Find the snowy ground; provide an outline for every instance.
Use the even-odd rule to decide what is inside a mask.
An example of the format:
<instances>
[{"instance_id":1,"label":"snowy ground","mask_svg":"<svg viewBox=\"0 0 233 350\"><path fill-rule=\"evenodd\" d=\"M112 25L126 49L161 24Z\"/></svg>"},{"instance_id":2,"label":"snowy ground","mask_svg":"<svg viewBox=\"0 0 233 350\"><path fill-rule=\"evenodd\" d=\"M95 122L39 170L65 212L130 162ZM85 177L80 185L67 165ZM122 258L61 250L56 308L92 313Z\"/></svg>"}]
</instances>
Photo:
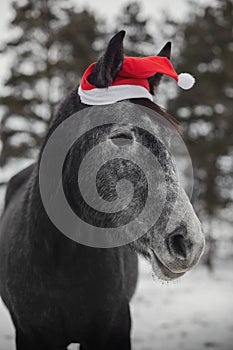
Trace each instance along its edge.
<instances>
[{"instance_id":1,"label":"snowy ground","mask_svg":"<svg viewBox=\"0 0 233 350\"><path fill-rule=\"evenodd\" d=\"M163 284L157 280L153 281L151 277L150 267L145 263L141 261L140 266L140 279L137 291L131 306L133 321L133 329L132 334L134 350L206 350L210 349L217 350L233 350L233 261L218 263L214 275L209 274L203 266L197 268L179 281L168 284ZM14 329L7 311L1 303L0 308L0 350L14 350ZM71 346L70 349L77 349L77 346Z\"/></svg>"},{"instance_id":2,"label":"snowy ground","mask_svg":"<svg viewBox=\"0 0 233 350\"><path fill-rule=\"evenodd\" d=\"M233 350L233 262L223 263L216 266L216 270L214 275L210 275L203 266L197 268L182 279L172 284L162 284L157 281L152 281L150 277L150 271L148 267L143 265L141 267L141 277L138 291L134 299L132 306L134 321L133 337L134 349L141 350L160 350L164 349L169 350L200 350L204 349Z\"/></svg>"}]
</instances>

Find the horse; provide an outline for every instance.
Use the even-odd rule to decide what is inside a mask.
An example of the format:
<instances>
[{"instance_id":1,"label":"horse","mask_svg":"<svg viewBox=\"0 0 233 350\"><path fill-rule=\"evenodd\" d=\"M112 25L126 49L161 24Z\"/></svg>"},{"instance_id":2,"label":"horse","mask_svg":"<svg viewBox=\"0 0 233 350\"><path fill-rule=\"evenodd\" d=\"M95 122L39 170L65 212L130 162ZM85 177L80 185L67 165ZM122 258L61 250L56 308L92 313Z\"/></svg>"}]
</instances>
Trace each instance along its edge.
<instances>
[{"instance_id":1,"label":"horse","mask_svg":"<svg viewBox=\"0 0 233 350\"><path fill-rule=\"evenodd\" d=\"M127 244L107 248L87 246L70 239L60 231L52 221L46 211L41 197L39 173L43 152L53 132L74 113L80 112L85 113L88 122L90 106L82 103L75 87L62 103L47 133L36 162L13 177L8 183L4 208L0 222L0 294L11 315L16 331L16 350L64 350L72 343L79 343L82 350L112 350L116 349L127 350L131 349L130 333L131 329L130 301L135 291L138 275L138 254L149 261L155 274L160 278L166 280L176 279L194 267L199 260L204 248L204 237L201 225L187 196L181 188L178 177L167 176L170 180L166 182L167 192L166 202L157 222L147 233ZM117 147L117 138L122 138L129 142L129 152L134 152L136 131L127 126L128 116L135 112L135 108L143 106L158 113L162 118L172 121L166 112L153 102L142 97L115 102L112 106L98 106L99 110L107 115L114 113L123 124L117 128L117 123L113 133L110 127L104 135ZM100 88L107 88L115 78L124 59L123 52L123 35L121 31L111 39L104 53L98 61L88 81ZM80 210L80 205L76 177L74 170L80 157L86 152L85 145L75 142L67 155L63 168L63 185L66 191L66 196L73 210ZM176 199L185 209L185 215L177 221L172 231L167 227ZM155 151L167 172L171 175L171 161L165 147L161 142ZM162 74L156 74L148 80L152 91L157 88ZM100 175L100 184L105 184L106 179L117 173L106 169ZM170 57L170 47L168 43L157 55ZM112 214L114 222L120 219ZM152 125L157 123L150 116ZM117 165L125 169L125 164Z\"/></svg>"}]
</instances>

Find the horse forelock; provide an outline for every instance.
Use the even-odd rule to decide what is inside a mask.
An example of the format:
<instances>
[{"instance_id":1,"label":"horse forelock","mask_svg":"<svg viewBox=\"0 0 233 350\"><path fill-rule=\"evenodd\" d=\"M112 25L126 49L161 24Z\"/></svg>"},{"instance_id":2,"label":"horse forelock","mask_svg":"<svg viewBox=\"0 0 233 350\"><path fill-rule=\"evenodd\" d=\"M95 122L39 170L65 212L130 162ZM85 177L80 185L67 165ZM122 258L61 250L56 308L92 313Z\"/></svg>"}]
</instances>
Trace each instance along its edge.
<instances>
[{"instance_id":1,"label":"horse forelock","mask_svg":"<svg viewBox=\"0 0 233 350\"><path fill-rule=\"evenodd\" d=\"M94 106L87 105L82 103L78 94L77 93L77 87L71 91L63 101L58 109L57 113L51 124L47 135L45 141L49 138L52 133L58 126L61 123L68 118L73 114L78 112L82 110ZM134 98L136 99L124 100L130 102L134 104L144 106L153 111L157 113L164 119L170 123L176 130L182 136L177 120L173 117L164 109L155 103L145 98ZM119 105L122 101L114 103Z\"/></svg>"}]
</instances>

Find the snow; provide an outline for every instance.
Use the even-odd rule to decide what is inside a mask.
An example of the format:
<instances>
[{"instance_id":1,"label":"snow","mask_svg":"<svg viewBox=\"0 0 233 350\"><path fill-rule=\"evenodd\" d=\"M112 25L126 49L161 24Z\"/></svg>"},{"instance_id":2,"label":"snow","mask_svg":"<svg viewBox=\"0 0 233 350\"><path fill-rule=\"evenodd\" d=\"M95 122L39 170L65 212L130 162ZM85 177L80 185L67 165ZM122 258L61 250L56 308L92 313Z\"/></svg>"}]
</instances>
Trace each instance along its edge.
<instances>
[{"instance_id":1,"label":"snow","mask_svg":"<svg viewBox=\"0 0 233 350\"><path fill-rule=\"evenodd\" d=\"M200 350L210 348L221 350L233 350L233 301L232 297L233 289L233 262L217 263L215 274L210 274L203 265L197 268L186 276L176 282L169 284L164 284L154 281L150 278L150 268L141 263L141 277L139 287L136 295L133 301L132 308L134 321L133 336L134 350L144 350L161 349L172 350L176 349L185 350Z\"/></svg>"},{"instance_id":2,"label":"snow","mask_svg":"<svg viewBox=\"0 0 233 350\"><path fill-rule=\"evenodd\" d=\"M233 344L233 261L229 261L217 262L214 274L210 274L203 265L201 265L178 281L167 284L152 279L150 267L144 261L140 261L140 279L136 294L133 299L131 307L133 323L132 338L133 346L133 350L177 350L204 350L208 349L221 350L233 350ZM0 303L0 350L15 350L14 339L14 329L8 313L4 306ZM76 350L78 345L71 345L69 349Z\"/></svg>"}]
</instances>

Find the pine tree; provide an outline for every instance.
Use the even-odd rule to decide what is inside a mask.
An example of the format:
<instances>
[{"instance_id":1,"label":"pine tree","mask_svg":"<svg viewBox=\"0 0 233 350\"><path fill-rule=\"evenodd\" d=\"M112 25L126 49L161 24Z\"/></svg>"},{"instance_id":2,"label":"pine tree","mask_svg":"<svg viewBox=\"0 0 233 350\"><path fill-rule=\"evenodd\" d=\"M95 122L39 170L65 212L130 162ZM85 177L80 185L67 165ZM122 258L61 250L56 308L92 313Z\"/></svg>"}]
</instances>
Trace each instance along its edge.
<instances>
[{"instance_id":1,"label":"pine tree","mask_svg":"<svg viewBox=\"0 0 233 350\"><path fill-rule=\"evenodd\" d=\"M188 92L178 91L178 96L168 102L168 108L170 113L178 118L182 125L184 131L186 143L190 152L194 168L195 187L193 193L193 202L199 214L209 222L211 228L211 221L221 216L221 211L232 205L233 197L232 189L233 185L233 117L232 113L233 107L233 90L232 86L233 76L233 52L232 35L233 5L232 0L220 0L215 7L207 6L200 12L190 18L190 22L180 25L176 24L176 32L182 33L183 45L180 51L178 60L174 64L178 72L191 72L196 78L197 84ZM211 257L207 256L207 262L211 265ZM213 237L208 240L213 243ZM208 250L212 252L212 246Z\"/></svg>"},{"instance_id":2,"label":"pine tree","mask_svg":"<svg viewBox=\"0 0 233 350\"><path fill-rule=\"evenodd\" d=\"M95 60L98 53L94 48L93 44L98 36L98 24L94 15L85 10L80 12L72 6L70 0L43 0L39 1L33 0L27 0L23 2L15 1L11 4L15 13L10 25L10 29L14 29L15 35L14 39L8 41L2 49L2 53L10 53L14 57L9 76L5 82L4 94L1 98L1 104L5 112L1 117L1 146L0 165L4 165L12 158L30 158L39 146L49 123L53 117L58 104L70 88L77 84L86 66Z\"/></svg>"},{"instance_id":3,"label":"pine tree","mask_svg":"<svg viewBox=\"0 0 233 350\"><path fill-rule=\"evenodd\" d=\"M154 40L148 30L148 26L150 19L145 17L141 16L142 11L142 7L140 3L136 1L130 3L123 7L117 19L117 30L116 31L122 29L126 30L127 34L124 41L125 53L128 56L143 56L146 54L153 54L154 50Z\"/></svg>"}]
</instances>

